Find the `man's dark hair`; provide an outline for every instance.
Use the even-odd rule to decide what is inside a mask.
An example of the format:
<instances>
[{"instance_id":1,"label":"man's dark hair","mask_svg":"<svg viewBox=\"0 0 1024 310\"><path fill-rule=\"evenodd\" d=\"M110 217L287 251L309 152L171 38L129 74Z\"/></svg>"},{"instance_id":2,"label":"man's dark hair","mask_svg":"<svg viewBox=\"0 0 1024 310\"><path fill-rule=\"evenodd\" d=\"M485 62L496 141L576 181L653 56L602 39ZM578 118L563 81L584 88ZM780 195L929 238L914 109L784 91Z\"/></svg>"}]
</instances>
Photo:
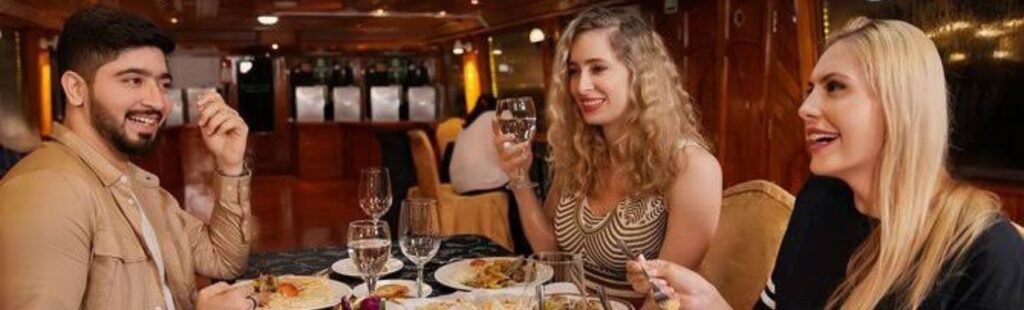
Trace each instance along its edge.
<instances>
[{"instance_id":1,"label":"man's dark hair","mask_svg":"<svg viewBox=\"0 0 1024 310\"><path fill-rule=\"evenodd\" d=\"M70 69L91 82L97 69L104 64L113 60L126 49L150 46L158 48L168 55L175 49L175 42L171 37L146 18L129 12L101 5L97 5L77 12L68 18L59 37L57 48L58 77Z\"/></svg>"}]
</instances>

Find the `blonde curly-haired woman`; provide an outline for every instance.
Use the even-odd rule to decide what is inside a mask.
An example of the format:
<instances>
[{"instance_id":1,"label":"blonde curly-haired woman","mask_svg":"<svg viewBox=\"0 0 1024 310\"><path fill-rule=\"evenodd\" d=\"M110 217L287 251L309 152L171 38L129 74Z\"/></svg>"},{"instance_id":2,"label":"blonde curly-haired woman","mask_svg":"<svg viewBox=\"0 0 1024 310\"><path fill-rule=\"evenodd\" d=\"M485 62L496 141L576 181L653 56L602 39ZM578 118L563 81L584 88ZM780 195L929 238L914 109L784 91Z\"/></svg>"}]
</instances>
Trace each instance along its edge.
<instances>
[{"instance_id":1,"label":"blonde curly-haired woman","mask_svg":"<svg viewBox=\"0 0 1024 310\"><path fill-rule=\"evenodd\" d=\"M548 139L553 182L543 206L525 177L512 177L509 185L514 192L527 238L535 251L565 251L583 254L587 282L608 287L610 295L640 301L646 295L633 292L625 276L625 264L629 258L614 243L620 238L638 253L690 267L699 266L717 227L722 191L721 170L700 132L699 120L689 96L682 88L679 74L661 39L644 20L623 10L598 8L585 11L569 24L557 44L552 82L547 101ZM496 142L505 172L511 176L531 163L529 144L509 145L511 135L501 136L495 123Z\"/></svg>"}]
</instances>

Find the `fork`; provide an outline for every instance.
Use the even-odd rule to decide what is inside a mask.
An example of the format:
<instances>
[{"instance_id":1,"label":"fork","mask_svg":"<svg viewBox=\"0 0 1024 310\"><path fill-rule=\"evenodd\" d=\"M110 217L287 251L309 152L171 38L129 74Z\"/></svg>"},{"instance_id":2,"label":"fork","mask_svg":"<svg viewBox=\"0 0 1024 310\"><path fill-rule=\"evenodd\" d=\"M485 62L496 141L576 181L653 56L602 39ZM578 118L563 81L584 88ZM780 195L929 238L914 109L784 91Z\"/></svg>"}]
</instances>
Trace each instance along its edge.
<instances>
[{"instance_id":1,"label":"fork","mask_svg":"<svg viewBox=\"0 0 1024 310\"><path fill-rule=\"evenodd\" d=\"M669 297L657 286L653 284L650 276L643 264L645 261L627 245L623 239L618 238L614 238L617 244L626 255L632 260L637 260L641 263L640 268L643 276L651 285L654 301L660 305L670 300Z\"/></svg>"}]
</instances>

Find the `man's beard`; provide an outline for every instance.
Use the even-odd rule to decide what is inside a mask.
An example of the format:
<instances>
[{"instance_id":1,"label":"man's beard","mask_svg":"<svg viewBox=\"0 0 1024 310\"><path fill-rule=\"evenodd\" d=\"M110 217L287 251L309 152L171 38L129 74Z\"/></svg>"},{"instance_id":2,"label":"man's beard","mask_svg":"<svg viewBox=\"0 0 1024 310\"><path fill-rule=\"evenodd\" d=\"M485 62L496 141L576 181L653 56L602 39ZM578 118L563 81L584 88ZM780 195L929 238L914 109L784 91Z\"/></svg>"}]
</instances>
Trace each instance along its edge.
<instances>
[{"instance_id":1,"label":"man's beard","mask_svg":"<svg viewBox=\"0 0 1024 310\"><path fill-rule=\"evenodd\" d=\"M91 100L90 115L91 121L96 130L104 137L120 152L133 157L140 157L148 155L155 147L159 139L161 130L159 129L153 134L140 134L140 140L136 142L131 141L127 136L123 124L118 122L113 113L106 109L104 105L98 101L96 97L90 94ZM126 123L127 115L122 118Z\"/></svg>"}]
</instances>

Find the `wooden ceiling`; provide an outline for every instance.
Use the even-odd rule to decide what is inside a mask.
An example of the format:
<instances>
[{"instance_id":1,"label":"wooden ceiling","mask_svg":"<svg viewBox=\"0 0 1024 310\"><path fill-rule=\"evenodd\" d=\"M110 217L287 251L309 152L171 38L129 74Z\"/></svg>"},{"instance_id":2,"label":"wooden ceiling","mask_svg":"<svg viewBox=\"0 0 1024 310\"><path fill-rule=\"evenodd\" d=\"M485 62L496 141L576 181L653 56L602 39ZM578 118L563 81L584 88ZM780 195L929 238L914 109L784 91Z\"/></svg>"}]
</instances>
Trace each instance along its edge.
<instances>
[{"instance_id":1,"label":"wooden ceiling","mask_svg":"<svg viewBox=\"0 0 1024 310\"><path fill-rule=\"evenodd\" d=\"M547 17L572 13L594 5L610 5L638 1L616 0L478 0L478 4L471 4L472 0L0 0L0 25L15 26L31 25L58 31L64 19L77 9L99 3L118 7L145 15L175 34L180 43L187 46L215 46L223 48L238 48L279 44L285 49L299 50L328 47L356 50L419 48L453 39L463 34L485 31L521 24ZM282 15L275 26L263 26L257 22L256 17L263 14ZM383 16L369 16L377 10L385 10ZM437 16L443 11L445 16Z\"/></svg>"}]
</instances>

